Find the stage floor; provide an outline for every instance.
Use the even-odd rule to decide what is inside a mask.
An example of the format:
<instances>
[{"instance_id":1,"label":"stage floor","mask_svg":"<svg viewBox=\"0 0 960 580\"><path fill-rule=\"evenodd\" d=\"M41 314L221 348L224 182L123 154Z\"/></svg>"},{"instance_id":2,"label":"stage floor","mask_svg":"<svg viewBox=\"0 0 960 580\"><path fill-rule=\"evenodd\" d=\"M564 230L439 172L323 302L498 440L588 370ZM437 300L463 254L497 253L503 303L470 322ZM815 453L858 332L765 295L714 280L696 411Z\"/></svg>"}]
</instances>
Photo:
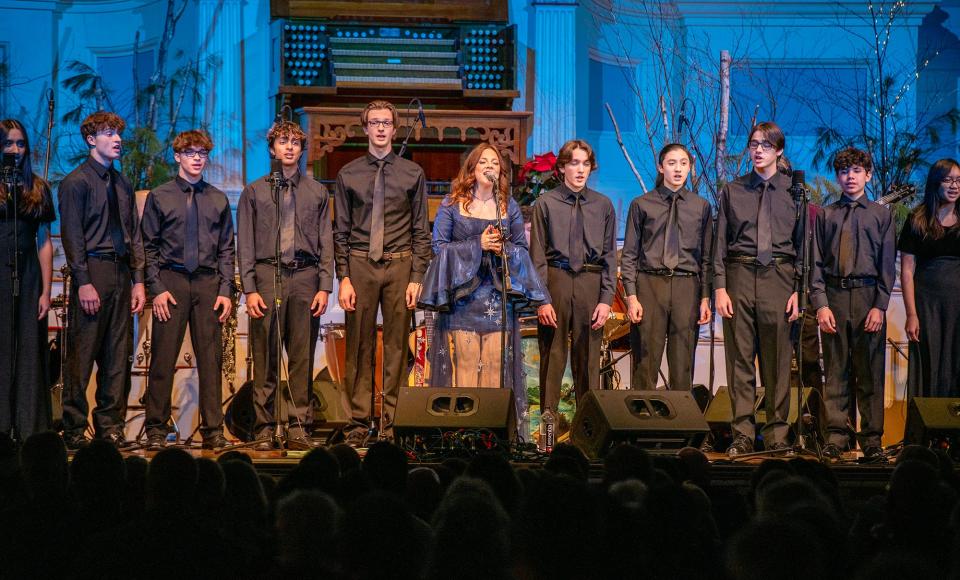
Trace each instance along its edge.
<instances>
[{"instance_id":1,"label":"stage floor","mask_svg":"<svg viewBox=\"0 0 960 580\"><path fill-rule=\"evenodd\" d=\"M839 483L842 495L864 497L883 493L895 466L895 462L862 464L857 462L860 452L849 452L844 455L843 461L831 464L831 468ZM743 490L749 490L751 476L758 465L769 457L754 457L732 461L723 453L709 453L711 485ZM296 466L307 451L255 451L249 448L237 449L250 456L258 472L269 474L278 479L282 478ZM542 469L546 459L510 461L516 469ZM196 457L203 457L215 460L222 454L194 447L178 446ZM598 483L603 479L604 473L602 460L591 461L590 480ZM124 456L134 455L144 457L149 461L157 452L135 449L123 451ZM410 467L438 465L441 460L434 458L422 461L411 458ZM671 456L676 453L672 451L651 451L654 456ZM772 457L778 460L795 459L793 455ZM803 459L817 461L815 456L804 454ZM357 450L362 457L367 450L361 448Z\"/></svg>"}]
</instances>

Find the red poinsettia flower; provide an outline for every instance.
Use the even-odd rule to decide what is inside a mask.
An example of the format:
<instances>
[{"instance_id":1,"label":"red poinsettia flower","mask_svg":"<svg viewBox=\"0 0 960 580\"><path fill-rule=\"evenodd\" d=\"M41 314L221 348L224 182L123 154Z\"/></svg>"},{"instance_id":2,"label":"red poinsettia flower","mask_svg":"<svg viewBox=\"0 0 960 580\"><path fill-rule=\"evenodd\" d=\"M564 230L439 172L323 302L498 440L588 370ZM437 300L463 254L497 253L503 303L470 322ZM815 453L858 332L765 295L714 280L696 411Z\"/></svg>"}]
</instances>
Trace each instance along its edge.
<instances>
[{"instance_id":1,"label":"red poinsettia flower","mask_svg":"<svg viewBox=\"0 0 960 580\"><path fill-rule=\"evenodd\" d=\"M553 172L556 162L556 157L553 152L548 152L540 155L535 155L533 159L525 163L518 173L518 179L521 183L526 180L528 174L533 171L540 172Z\"/></svg>"}]
</instances>

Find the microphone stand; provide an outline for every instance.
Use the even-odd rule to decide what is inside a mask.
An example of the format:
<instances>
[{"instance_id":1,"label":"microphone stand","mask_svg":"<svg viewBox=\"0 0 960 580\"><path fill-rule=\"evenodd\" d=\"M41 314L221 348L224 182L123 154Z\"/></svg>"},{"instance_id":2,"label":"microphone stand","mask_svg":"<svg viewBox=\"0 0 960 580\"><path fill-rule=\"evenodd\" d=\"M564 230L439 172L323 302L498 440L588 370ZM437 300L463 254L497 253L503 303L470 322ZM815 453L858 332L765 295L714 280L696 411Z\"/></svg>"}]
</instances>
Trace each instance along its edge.
<instances>
[{"instance_id":1,"label":"microphone stand","mask_svg":"<svg viewBox=\"0 0 960 580\"><path fill-rule=\"evenodd\" d=\"M275 203L276 233L274 253L274 320L271 326L275 325L276 337L274 344L276 360L276 382L274 394L274 414L275 426L271 440L274 448L280 449L281 456L286 456L287 452L285 441L285 435L281 435L281 409L283 398L281 375L283 347L282 323L280 319L280 311L283 303L282 292L282 250L280 241L282 228L282 189L287 183L287 179L283 176L282 167L277 159L274 169L265 180L271 184L272 198ZM255 438L251 441L225 447L217 452L217 454L231 450L255 446L261 442ZM292 391L288 375L287 382L287 393L293 402ZM306 435L302 425L301 430Z\"/></svg>"},{"instance_id":2,"label":"microphone stand","mask_svg":"<svg viewBox=\"0 0 960 580\"><path fill-rule=\"evenodd\" d=\"M509 261L505 243L509 237L503 219L500 201L501 194L498 185L498 179L492 179L495 202L497 227L501 237L501 261L502 265L500 271L502 288L501 311L501 361L499 381L499 388L504 389L506 380L507 354L506 340L507 330L507 303L511 290L511 286L509 270Z\"/></svg>"},{"instance_id":3,"label":"microphone stand","mask_svg":"<svg viewBox=\"0 0 960 580\"><path fill-rule=\"evenodd\" d=\"M19 197L22 184L22 177L15 157L9 154L3 154L3 166L2 181L8 194L7 205L7 211L12 211L13 237L13 260L11 277L13 314L11 323L12 337L11 368L11 382L16 383L18 378L19 334L20 279L19 210ZM16 395L16 389L11 389L14 394L10 402L12 413L12 431L17 432L18 417Z\"/></svg>"},{"instance_id":4,"label":"microphone stand","mask_svg":"<svg viewBox=\"0 0 960 580\"><path fill-rule=\"evenodd\" d=\"M798 318L800 325L798 340L796 345L798 366L801 370L803 365L802 348L803 317L808 305L808 292L810 276L811 245L808 210L809 192L803 184L803 171L795 171L792 184L789 191L793 194L796 208L796 218L795 227L799 229L800 244L799 255L802 261L800 281L798 292ZM774 450L767 450L739 455L733 458L733 462L759 457L784 454L790 452L800 455L806 452L816 456L822 463L823 457L818 444L815 451L809 451L805 444L803 413L803 398L804 386L801 371L797 393L797 412L794 428L796 438L793 446Z\"/></svg>"}]
</instances>

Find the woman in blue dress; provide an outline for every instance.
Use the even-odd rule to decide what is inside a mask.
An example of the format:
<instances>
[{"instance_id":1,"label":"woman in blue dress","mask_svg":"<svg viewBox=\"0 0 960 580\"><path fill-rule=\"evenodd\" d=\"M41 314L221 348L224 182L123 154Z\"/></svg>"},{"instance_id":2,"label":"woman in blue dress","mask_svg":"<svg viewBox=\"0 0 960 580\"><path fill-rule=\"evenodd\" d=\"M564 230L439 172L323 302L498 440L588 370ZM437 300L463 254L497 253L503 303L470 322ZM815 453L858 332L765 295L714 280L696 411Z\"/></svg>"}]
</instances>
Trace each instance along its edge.
<instances>
[{"instance_id":1,"label":"woman in blue dress","mask_svg":"<svg viewBox=\"0 0 960 580\"><path fill-rule=\"evenodd\" d=\"M539 278L530 260L522 215L518 204L509 196L509 184L499 152L485 143L473 148L462 166L436 216L433 231L433 250L435 255L424 277L420 300L420 307L438 312L429 358L431 368L430 385L437 387L499 387L501 366L502 298L501 266L504 253L508 258L510 286L507 296L507 350L504 388L513 389L519 419L527 407L517 307L529 303L537 304L549 298L546 288ZM497 197L493 181L502 194L499 207L508 238L503 240L497 226Z\"/></svg>"}]
</instances>

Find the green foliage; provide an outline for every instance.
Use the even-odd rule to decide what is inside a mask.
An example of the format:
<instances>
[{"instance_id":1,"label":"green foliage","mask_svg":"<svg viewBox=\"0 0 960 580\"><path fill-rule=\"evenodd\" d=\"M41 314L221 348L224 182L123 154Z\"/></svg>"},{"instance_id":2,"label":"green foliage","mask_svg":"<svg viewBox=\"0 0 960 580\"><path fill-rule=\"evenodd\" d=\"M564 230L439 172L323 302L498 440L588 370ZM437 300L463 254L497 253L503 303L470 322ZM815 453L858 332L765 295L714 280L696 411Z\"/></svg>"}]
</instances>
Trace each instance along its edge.
<instances>
[{"instance_id":1,"label":"green foliage","mask_svg":"<svg viewBox=\"0 0 960 580\"><path fill-rule=\"evenodd\" d=\"M135 189L150 189L171 179L174 175L174 166L165 159L167 147L158 138L155 132L148 127L138 127L133 129L124 141L124 153L122 158L123 172L135 185Z\"/></svg>"}]
</instances>

